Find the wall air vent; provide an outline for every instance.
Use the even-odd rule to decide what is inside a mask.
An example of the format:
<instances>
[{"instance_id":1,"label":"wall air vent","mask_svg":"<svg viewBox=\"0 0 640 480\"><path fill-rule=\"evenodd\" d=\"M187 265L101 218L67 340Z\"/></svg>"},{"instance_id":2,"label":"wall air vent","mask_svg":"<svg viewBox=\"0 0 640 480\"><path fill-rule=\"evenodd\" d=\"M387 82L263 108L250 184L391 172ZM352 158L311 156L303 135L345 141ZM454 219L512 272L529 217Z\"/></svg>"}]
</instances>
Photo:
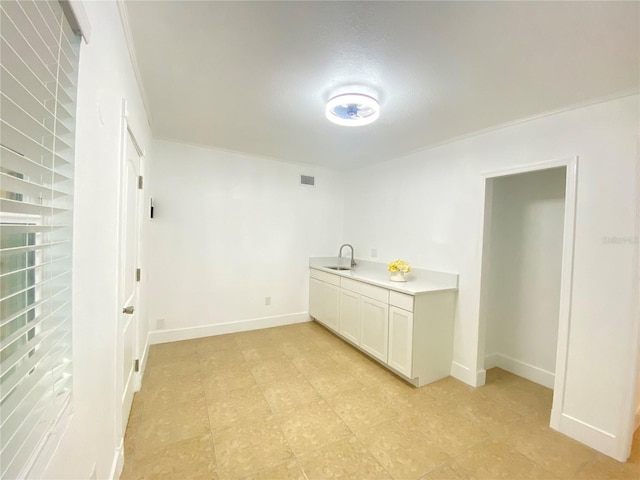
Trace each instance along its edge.
<instances>
[{"instance_id":1,"label":"wall air vent","mask_svg":"<svg viewBox=\"0 0 640 480\"><path fill-rule=\"evenodd\" d=\"M315 186L315 177L311 176L303 175L301 175L300 180L301 185Z\"/></svg>"}]
</instances>

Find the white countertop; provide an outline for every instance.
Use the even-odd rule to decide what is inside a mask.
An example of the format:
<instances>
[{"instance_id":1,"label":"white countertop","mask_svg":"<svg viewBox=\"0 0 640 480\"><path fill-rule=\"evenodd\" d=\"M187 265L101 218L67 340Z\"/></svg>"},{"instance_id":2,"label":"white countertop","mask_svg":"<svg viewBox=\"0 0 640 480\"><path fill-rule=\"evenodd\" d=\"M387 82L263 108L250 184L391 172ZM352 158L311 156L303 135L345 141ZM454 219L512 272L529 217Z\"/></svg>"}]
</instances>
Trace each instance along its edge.
<instances>
[{"instance_id":1,"label":"white countertop","mask_svg":"<svg viewBox=\"0 0 640 480\"><path fill-rule=\"evenodd\" d=\"M335 266L349 266L351 258L325 257L311 257L309 261L310 268L336 275L342 277L349 278L411 295L417 295L431 292L458 289L458 274L440 272L423 269L413 268L411 273L406 275L407 282L394 282L389 279L390 275L387 269L387 264L356 259L357 266L350 270L333 270L326 267Z\"/></svg>"}]
</instances>

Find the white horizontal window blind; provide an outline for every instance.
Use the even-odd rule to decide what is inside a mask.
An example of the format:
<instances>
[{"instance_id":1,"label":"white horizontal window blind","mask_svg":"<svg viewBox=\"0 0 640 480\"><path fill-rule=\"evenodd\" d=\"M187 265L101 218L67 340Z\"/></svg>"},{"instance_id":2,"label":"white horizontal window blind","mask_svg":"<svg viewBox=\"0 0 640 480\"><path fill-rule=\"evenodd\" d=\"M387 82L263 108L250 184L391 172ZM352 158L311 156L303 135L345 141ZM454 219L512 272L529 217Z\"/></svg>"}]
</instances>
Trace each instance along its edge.
<instances>
[{"instance_id":1,"label":"white horizontal window blind","mask_svg":"<svg viewBox=\"0 0 640 480\"><path fill-rule=\"evenodd\" d=\"M0 478L18 478L24 475L71 399L71 277L73 178L76 82L80 41L71 28L58 1L3 0L0 4L0 343Z\"/></svg>"}]
</instances>

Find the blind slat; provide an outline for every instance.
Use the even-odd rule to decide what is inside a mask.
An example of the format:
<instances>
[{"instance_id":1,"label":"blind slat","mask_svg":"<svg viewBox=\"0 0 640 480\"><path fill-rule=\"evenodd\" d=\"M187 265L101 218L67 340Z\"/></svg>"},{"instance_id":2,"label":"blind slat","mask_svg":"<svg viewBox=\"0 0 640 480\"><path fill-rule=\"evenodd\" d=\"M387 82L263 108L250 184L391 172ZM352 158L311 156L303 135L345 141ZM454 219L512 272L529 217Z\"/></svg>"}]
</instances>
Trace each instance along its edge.
<instances>
[{"instance_id":1,"label":"blind slat","mask_svg":"<svg viewBox=\"0 0 640 480\"><path fill-rule=\"evenodd\" d=\"M33 245L29 245L22 247L12 247L0 249L0 256L5 257L3 256L13 254L20 253L24 253L33 251L37 251L54 247L59 246L70 243L70 240L65 240L61 241L53 242Z\"/></svg>"},{"instance_id":2,"label":"blind slat","mask_svg":"<svg viewBox=\"0 0 640 480\"><path fill-rule=\"evenodd\" d=\"M65 376L61 386L55 386L52 390L42 392L42 399L47 403L48 410L40 417L42 420L38 422L30 421L28 427L31 427L28 435L22 435L20 442L21 448L19 449L12 445L3 451L0 462L5 467L5 474L7 478L16 478L19 472L20 465L28 462L29 457L33 455L34 449L39 448L46 439L46 434L50 427L47 417L53 417L57 420L69 403L71 386L70 376Z\"/></svg>"},{"instance_id":3,"label":"blind slat","mask_svg":"<svg viewBox=\"0 0 640 480\"><path fill-rule=\"evenodd\" d=\"M58 342L43 358L38 366L39 370L30 376L27 381L19 386L25 389L15 393L20 395L18 403L14 403L12 397L7 403L11 410L10 414L2 418L2 423L0 430L4 440L0 451L3 455L10 450L11 434L20 431L31 412L44 400L49 402L52 397L46 398L51 394L64 389L66 382L58 382L65 379L65 367L69 360L69 345L68 338L62 337Z\"/></svg>"},{"instance_id":4,"label":"blind slat","mask_svg":"<svg viewBox=\"0 0 640 480\"><path fill-rule=\"evenodd\" d=\"M0 297L0 438L0 478L25 478L52 430L71 399L71 330L73 182L78 58L81 40L73 34L59 1L3 0L0 4L0 70L3 80L0 84L0 258L0 282L4 283Z\"/></svg>"},{"instance_id":5,"label":"blind slat","mask_svg":"<svg viewBox=\"0 0 640 480\"><path fill-rule=\"evenodd\" d=\"M3 375L1 399L2 397L3 408L0 414L1 423L12 414L14 409L10 408L12 404L9 397L14 397L13 393L18 386L27 378L35 378L31 372L34 366L38 364L41 358L45 358L50 350L56 346L66 335L65 326L65 322L69 317L61 316L59 317L53 316L48 319L52 321L52 325L45 329L38 335L18 349L6 360L7 367L4 371L9 373ZM34 354L30 357L28 362L19 363L25 356L29 354L36 349ZM15 402L18 406L21 400L19 395L15 395ZM17 367L13 372L8 372L13 367Z\"/></svg>"},{"instance_id":6,"label":"blind slat","mask_svg":"<svg viewBox=\"0 0 640 480\"><path fill-rule=\"evenodd\" d=\"M55 93L47 86L33 69L28 65L5 39L0 34L0 52L2 55L2 64L5 69L21 83L42 103L47 106L50 111L53 109L53 103L55 99Z\"/></svg>"},{"instance_id":7,"label":"blind slat","mask_svg":"<svg viewBox=\"0 0 640 480\"><path fill-rule=\"evenodd\" d=\"M2 292L2 302L17 295L26 293L37 287L45 286L46 282L59 280L60 277L71 272L71 262L63 262L60 259L55 261L38 262L28 267L18 269L4 273L0 279L6 285ZM25 275L32 275L26 279Z\"/></svg>"},{"instance_id":8,"label":"blind slat","mask_svg":"<svg viewBox=\"0 0 640 480\"><path fill-rule=\"evenodd\" d=\"M47 160L51 163L51 159L55 159L56 165L58 167L61 163L68 164L72 162L69 159L62 155L52 150L52 148L39 142L38 139L33 138L28 134L32 132L25 132L8 122L2 119L2 123L6 126L3 129L2 142L5 146L33 160L40 158L43 162ZM68 144L64 144L64 150L71 148Z\"/></svg>"},{"instance_id":9,"label":"blind slat","mask_svg":"<svg viewBox=\"0 0 640 480\"><path fill-rule=\"evenodd\" d=\"M1 9L3 14L1 15L0 26L2 32L2 36L12 47L38 75L43 83L51 82L55 82L55 76L49 68L49 65L56 62L55 58L51 59L49 63L42 59L40 55L45 53L37 51L31 43L27 40L19 29L7 14L3 3Z\"/></svg>"},{"instance_id":10,"label":"blind slat","mask_svg":"<svg viewBox=\"0 0 640 480\"><path fill-rule=\"evenodd\" d=\"M3 94L0 98L0 108L5 116L12 118L11 123L5 122L14 129L20 132L25 136L42 146L50 150L53 148L53 144L54 132L32 116L18 105Z\"/></svg>"},{"instance_id":11,"label":"blind slat","mask_svg":"<svg viewBox=\"0 0 640 480\"><path fill-rule=\"evenodd\" d=\"M1 120L2 126L2 144L6 147L34 161L49 162L44 164L51 167L51 161L55 158L57 166L61 162L67 164L71 161L59 154L55 154L51 148L41 143L38 140L31 137L28 132L24 132L15 126L3 119Z\"/></svg>"},{"instance_id":12,"label":"blind slat","mask_svg":"<svg viewBox=\"0 0 640 480\"><path fill-rule=\"evenodd\" d=\"M64 196L69 196L71 192L66 192L54 189L49 186L18 178L12 175L0 172L0 187L2 191L20 194L31 197L44 198L46 194L48 198L58 198Z\"/></svg>"},{"instance_id":13,"label":"blind slat","mask_svg":"<svg viewBox=\"0 0 640 480\"><path fill-rule=\"evenodd\" d=\"M53 184L70 180L70 176L65 175L53 170L47 166L30 159L10 149L3 145L0 145L0 166L11 171L24 174L26 179L34 179L44 184Z\"/></svg>"},{"instance_id":14,"label":"blind slat","mask_svg":"<svg viewBox=\"0 0 640 480\"><path fill-rule=\"evenodd\" d=\"M35 301L24 306L24 308L16 309L9 313L8 313L6 318L3 318L0 327L5 327L11 323L17 321L32 310L39 308L46 312L51 312L58 309L61 306L70 302L64 295L68 289L68 288L59 288L57 292L53 292L48 296Z\"/></svg>"},{"instance_id":15,"label":"blind slat","mask_svg":"<svg viewBox=\"0 0 640 480\"><path fill-rule=\"evenodd\" d=\"M43 261L38 263L37 265L33 265L25 267L16 267L15 269L7 268L5 272L4 269L0 275L0 279L4 278L10 275L18 273L24 273L34 271L48 267L55 267L59 265L62 267L64 259L65 260L71 261L71 256L63 256L54 258L47 261ZM70 266L66 267L70 270Z\"/></svg>"},{"instance_id":16,"label":"blind slat","mask_svg":"<svg viewBox=\"0 0 640 480\"><path fill-rule=\"evenodd\" d=\"M16 369L17 383L12 376L10 384L11 390L7 389L10 393L6 395L2 413L0 417L0 432L7 430L7 424L16 414L20 414L20 407L28 402L28 398L49 373L53 373L55 377L59 377L64 373L58 368L64 361L64 354L70 345L70 334L60 328L55 334L49 336L41 343L40 348L29 359L28 369L23 365Z\"/></svg>"},{"instance_id":17,"label":"blind slat","mask_svg":"<svg viewBox=\"0 0 640 480\"><path fill-rule=\"evenodd\" d=\"M4 302L8 299L13 298L19 295L26 293L35 288L41 288L46 286L48 287L50 283L52 284L58 280L62 277L66 275L70 275L71 271L66 271L59 274L54 277L47 278L38 282L29 283L26 287L16 292L6 295L0 299L0 302Z\"/></svg>"},{"instance_id":18,"label":"blind slat","mask_svg":"<svg viewBox=\"0 0 640 480\"><path fill-rule=\"evenodd\" d=\"M0 351L6 350L11 345L17 341L30 330L38 326L43 322L49 319L50 317L63 308L69 305L68 301L67 303L58 306L54 312L46 312L40 315L35 316L34 318L30 320L8 337L4 338L0 344ZM38 308L42 309L42 304L31 308L35 310Z\"/></svg>"},{"instance_id":19,"label":"blind slat","mask_svg":"<svg viewBox=\"0 0 640 480\"><path fill-rule=\"evenodd\" d=\"M2 93L4 94L33 117L40 120L42 124L48 127L53 125L54 113L46 107L22 82L9 71L2 67L1 73L2 77Z\"/></svg>"},{"instance_id":20,"label":"blind slat","mask_svg":"<svg viewBox=\"0 0 640 480\"><path fill-rule=\"evenodd\" d=\"M49 205L44 205L27 202L24 202L0 198L0 209L4 212L33 215L45 215L63 211L67 210L66 209Z\"/></svg>"},{"instance_id":21,"label":"blind slat","mask_svg":"<svg viewBox=\"0 0 640 480\"><path fill-rule=\"evenodd\" d=\"M64 301L57 301L58 297L64 298L64 294L68 291L68 287L62 289L39 301L37 301L13 313L1 322L0 327L4 327L17 319L31 310L38 307L44 308L45 305L50 304L49 310L57 310L61 306L68 304L70 300Z\"/></svg>"},{"instance_id":22,"label":"blind slat","mask_svg":"<svg viewBox=\"0 0 640 480\"><path fill-rule=\"evenodd\" d=\"M60 224L52 225L38 225L16 224L8 224L4 223L6 224L1 224L0 228L7 233L14 235L19 234L36 233L40 233L52 231L70 227L70 225L64 225Z\"/></svg>"},{"instance_id":23,"label":"blind slat","mask_svg":"<svg viewBox=\"0 0 640 480\"><path fill-rule=\"evenodd\" d=\"M55 35L37 7L33 1L29 2L23 1L19 3L23 10L48 45L55 45L57 40Z\"/></svg>"},{"instance_id":24,"label":"blind slat","mask_svg":"<svg viewBox=\"0 0 640 480\"><path fill-rule=\"evenodd\" d=\"M20 437L20 432L24 433L34 426L28 418L41 407L45 405L53 406L51 400L56 393L56 381L64 376L63 372L57 367L64 365L68 348L64 343L64 339L59 342L44 358L46 363L41 362L38 366L39 370L36 374L31 374L35 383L26 394L17 405L10 405L13 409L10 414L3 418L0 433L3 437L3 443L0 452L11 450L11 441ZM60 384L57 389L61 389Z\"/></svg>"},{"instance_id":25,"label":"blind slat","mask_svg":"<svg viewBox=\"0 0 640 480\"><path fill-rule=\"evenodd\" d=\"M45 65L49 66L55 64L56 58L54 52L57 42L54 37L53 44L49 44L42 36L39 30L33 24L33 22L22 7L20 2L2 2L2 7L18 31L20 31L22 38L30 45L32 49L39 57Z\"/></svg>"},{"instance_id":26,"label":"blind slat","mask_svg":"<svg viewBox=\"0 0 640 480\"><path fill-rule=\"evenodd\" d=\"M69 105L58 102L57 105L58 106L58 110L56 114L59 118L66 119L72 118L73 116L72 112Z\"/></svg>"},{"instance_id":27,"label":"blind slat","mask_svg":"<svg viewBox=\"0 0 640 480\"><path fill-rule=\"evenodd\" d=\"M70 95L61 84L60 84L57 92L58 102L63 105L67 105L72 103L74 101L73 100ZM64 72L62 75L66 75Z\"/></svg>"},{"instance_id":28,"label":"blind slat","mask_svg":"<svg viewBox=\"0 0 640 480\"><path fill-rule=\"evenodd\" d=\"M76 88L76 84L74 78L67 73L60 69L59 74L59 84L65 89L73 89L74 92ZM71 97L69 94L69 98L71 101Z\"/></svg>"},{"instance_id":29,"label":"blind slat","mask_svg":"<svg viewBox=\"0 0 640 480\"><path fill-rule=\"evenodd\" d=\"M78 46L71 43L69 38L66 34L62 36L61 47L63 51L64 51L68 58L77 58L78 54Z\"/></svg>"},{"instance_id":30,"label":"blind slat","mask_svg":"<svg viewBox=\"0 0 640 480\"><path fill-rule=\"evenodd\" d=\"M63 136L69 135L73 133L72 129L58 119L56 123L56 134L58 138L63 138Z\"/></svg>"}]
</instances>

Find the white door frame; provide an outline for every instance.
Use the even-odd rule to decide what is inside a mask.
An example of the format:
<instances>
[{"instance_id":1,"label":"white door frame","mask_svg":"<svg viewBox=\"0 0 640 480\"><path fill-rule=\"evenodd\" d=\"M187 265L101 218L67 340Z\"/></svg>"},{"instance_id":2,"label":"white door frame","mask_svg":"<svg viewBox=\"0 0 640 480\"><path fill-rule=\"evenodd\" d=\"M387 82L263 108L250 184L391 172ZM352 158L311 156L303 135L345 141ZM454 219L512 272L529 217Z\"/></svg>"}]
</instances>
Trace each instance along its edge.
<instances>
[{"instance_id":1,"label":"white door frame","mask_svg":"<svg viewBox=\"0 0 640 480\"><path fill-rule=\"evenodd\" d=\"M125 379L121 379L123 352L122 338L120 338L120 313L122 309L121 300L124 287L121 280L120 266L124 261L122 257L123 253L121 249L124 239L124 233L121 227L124 214L124 206L123 202L125 185L123 185L123 177L127 159L127 143L130 138L140 157L140 175L144 168L144 151L130 124L126 99L122 99L121 108L120 142L119 177L120 186L119 190L118 207L119 214L118 229L119 264L117 278L118 289L117 302L118 319L116 325L116 367L115 372L116 422L116 437L121 442L124 437L122 403L122 392L120 387L124 384ZM141 257L141 240L143 199L142 196L137 209L138 223L138 235L137 240L138 262ZM134 358L140 358L140 352L137 351L139 330L138 326L139 320L134 327ZM139 380L135 377L131 379L136 392L139 388ZM136 288L139 294L139 284L136 284ZM120 446L120 457L122 454L122 446ZM138 294L138 304L140 299Z\"/></svg>"},{"instance_id":2,"label":"white door frame","mask_svg":"<svg viewBox=\"0 0 640 480\"><path fill-rule=\"evenodd\" d=\"M577 191L578 157L570 157L561 159L519 166L482 173L483 188L483 209L482 228L483 234L480 240L480 282L481 292L480 292L477 371L484 372L485 340L486 320L483 307L486 293L486 280L488 268L488 254L489 244L486 229L490 222L488 211L491 206L491 191L490 180L501 177L562 167L566 168L565 199L561 269L560 294L560 301L553 402L550 425L554 429L559 430L561 417L564 405L571 310L573 271L575 224Z\"/></svg>"}]
</instances>

